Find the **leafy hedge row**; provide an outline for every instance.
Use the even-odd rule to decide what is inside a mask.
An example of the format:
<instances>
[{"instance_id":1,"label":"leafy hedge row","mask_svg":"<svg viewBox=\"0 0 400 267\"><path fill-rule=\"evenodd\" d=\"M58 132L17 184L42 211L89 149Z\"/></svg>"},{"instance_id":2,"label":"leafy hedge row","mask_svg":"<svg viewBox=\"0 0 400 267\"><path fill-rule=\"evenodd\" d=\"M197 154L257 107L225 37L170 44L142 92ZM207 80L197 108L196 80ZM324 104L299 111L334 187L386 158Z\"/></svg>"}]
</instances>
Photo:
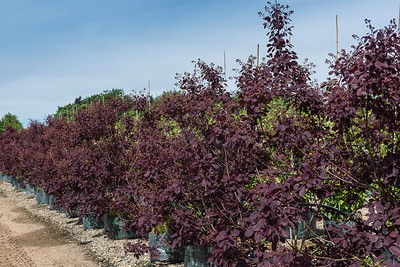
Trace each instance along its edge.
<instances>
[{"instance_id":1,"label":"leafy hedge row","mask_svg":"<svg viewBox=\"0 0 400 267\"><path fill-rule=\"evenodd\" d=\"M57 196L57 205L76 210L82 215L90 213L100 216L105 213L112 213L130 220L139 233L143 234L163 226L173 233L174 245L200 245L212 247L212 261L219 266L233 266L240 261L261 265L286 266L371 266L378 263L388 266L398 264L400 253L400 176L399 172L400 160L399 134L400 126L400 38L394 22L383 29L375 30L367 20L370 30L349 53L343 51L339 59L331 64L333 78L319 86L310 83L310 70L297 62L297 57L288 40L290 13L286 6L268 4L262 17L268 30L267 59L257 66L253 57L241 64L237 79L237 93L228 93L221 68L198 61L194 73L186 73L178 77L180 91L165 93L150 106L145 95L108 99L106 103L96 102L78 112L72 120L50 117L43 123L32 122L28 129L19 131L11 129L0 135L0 171L16 176ZM146 248L128 244L129 251L142 253ZM311 227L316 221L323 224L318 229ZM303 236L296 235L301 227L304 231ZM360 215L361 207L368 210ZM336 207L347 213L338 213Z\"/></svg>"}]
</instances>

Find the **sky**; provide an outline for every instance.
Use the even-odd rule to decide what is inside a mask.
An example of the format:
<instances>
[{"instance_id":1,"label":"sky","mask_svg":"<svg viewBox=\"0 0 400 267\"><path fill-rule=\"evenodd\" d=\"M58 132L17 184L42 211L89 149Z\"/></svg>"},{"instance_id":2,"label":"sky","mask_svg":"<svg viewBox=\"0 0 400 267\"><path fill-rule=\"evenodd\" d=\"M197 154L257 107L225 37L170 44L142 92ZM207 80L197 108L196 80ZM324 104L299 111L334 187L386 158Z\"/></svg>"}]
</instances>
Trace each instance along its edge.
<instances>
[{"instance_id":1,"label":"sky","mask_svg":"<svg viewBox=\"0 0 400 267\"><path fill-rule=\"evenodd\" d=\"M70 0L63 1L45 0L0 0L0 118L9 113L16 115L25 127L33 120L43 121L47 116L55 113L58 107L71 103L79 96L85 97L115 88L123 89L126 94L147 88L149 80L152 96L160 95L164 91L176 89L175 73L193 72L193 60L200 59L223 67L225 51L228 77L237 75L233 69L239 67L235 59L246 61L250 55L256 55L259 43L261 56L265 54L267 40L263 22L257 12L263 11L267 1L261 0ZM385 27L393 17L398 21L400 0L278 0L282 4L289 5L294 12L292 16L293 36L291 40L300 62L307 58L316 65L314 78L321 82L328 77L328 67L325 62L329 53L336 52L336 15L338 16L339 34L339 48L348 50L355 42L351 35L356 34L362 36L368 32L363 19L369 18L377 29ZM234 80L228 82L230 91L236 90Z\"/></svg>"}]
</instances>

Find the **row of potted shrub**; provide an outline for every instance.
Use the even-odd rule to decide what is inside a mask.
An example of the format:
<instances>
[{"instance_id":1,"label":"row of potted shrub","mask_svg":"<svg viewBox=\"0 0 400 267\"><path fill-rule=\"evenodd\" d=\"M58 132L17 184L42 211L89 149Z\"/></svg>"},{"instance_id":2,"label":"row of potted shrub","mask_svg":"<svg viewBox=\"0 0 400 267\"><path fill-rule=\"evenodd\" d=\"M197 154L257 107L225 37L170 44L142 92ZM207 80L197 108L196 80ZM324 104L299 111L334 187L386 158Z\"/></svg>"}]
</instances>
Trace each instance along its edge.
<instances>
[{"instance_id":1,"label":"row of potted shrub","mask_svg":"<svg viewBox=\"0 0 400 267\"><path fill-rule=\"evenodd\" d=\"M66 210L60 206L54 206L56 197L53 195L48 195L42 188L32 187L26 181L22 181L18 178L0 173L0 180L10 183L17 190L25 192L29 195L34 195L38 205L49 205L49 210L55 210L62 213L65 213L67 218L75 218L80 216L81 222L85 230L103 229L109 238L116 240L137 238L135 228L126 223L125 219L109 214L105 214L101 217L97 217L93 214L77 214L76 211ZM152 263L159 263L166 262L175 263L184 262L184 257L185 253L184 249L175 249L171 247L169 236L166 229L161 231L159 227L157 232L152 232L148 234L150 253L150 259ZM201 257L185 257L192 262L193 267L201 262L206 263L208 259L208 253L204 253ZM186 254L191 255L191 253Z\"/></svg>"},{"instance_id":2,"label":"row of potted shrub","mask_svg":"<svg viewBox=\"0 0 400 267\"><path fill-rule=\"evenodd\" d=\"M173 248L171 241L171 234L165 226L156 229L148 234L150 258L151 263L178 263L185 262L185 266L206 266L208 260L211 255L210 247L196 246L189 246L185 248ZM105 214L99 218L92 214L80 215L82 224L85 230L104 229L108 237L115 240L126 239L132 239L137 238L135 227L130 226L123 218L109 214ZM22 181L16 177L5 175L0 173L0 179L13 185L15 189L26 192L27 194L34 195L38 205L49 205L49 209L58 211L66 214L67 218L79 217L75 211L65 210L61 207L54 206L56 196L52 195L48 195L42 188L31 187L26 181ZM244 261L237 266L244 266Z\"/></svg>"}]
</instances>

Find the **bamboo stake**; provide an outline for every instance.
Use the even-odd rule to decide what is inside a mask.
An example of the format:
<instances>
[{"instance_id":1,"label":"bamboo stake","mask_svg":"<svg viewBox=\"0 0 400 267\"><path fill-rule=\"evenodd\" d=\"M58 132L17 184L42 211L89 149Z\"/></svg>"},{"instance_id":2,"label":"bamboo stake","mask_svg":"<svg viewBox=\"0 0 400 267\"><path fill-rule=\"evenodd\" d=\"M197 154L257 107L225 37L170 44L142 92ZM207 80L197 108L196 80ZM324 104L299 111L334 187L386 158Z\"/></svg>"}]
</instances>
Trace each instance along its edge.
<instances>
[{"instance_id":1,"label":"bamboo stake","mask_svg":"<svg viewBox=\"0 0 400 267\"><path fill-rule=\"evenodd\" d=\"M259 64L259 44L257 44L257 67Z\"/></svg>"},{"instance_id":2,"label":"bamboo stake","mask_svg":"<svg viewBox=\"0 0 400 267\"><path fill-rule=\"evenodd\" d=\"M149 110L150 108L150 81L148 81L148 100Z\"/></svg>"},{"instance_id":3,"label":"bamboo stake","mask_svg":"<svg viewBox=\"0 0 400 267\"><path fill-rule=\"evenodd\" d=\"M336 15L336 64L338 61L338 57L339 59L338 52L338 15ZM337 83L339 80L339 78L337 74L336 77Z\"/></svg>"},{"instance_id":4,"label":"bamboo stake","mask_svg":"<svg viewBox=\"0 0 400 267\"><path fill-rule=\"evenodd\" d=\"M336 60L338 60L338 17L336 14Z\"/></svg>"},{"instance_id":5,"label":"bamboo stake","mask_svg":"<svg viewBox=\"0 0 400 267\"><path fill-rule=\"evenodd\" d=\"M225 81L226 79L226 55L224 50L224 71Z\"/></svg>"}]
</instances>

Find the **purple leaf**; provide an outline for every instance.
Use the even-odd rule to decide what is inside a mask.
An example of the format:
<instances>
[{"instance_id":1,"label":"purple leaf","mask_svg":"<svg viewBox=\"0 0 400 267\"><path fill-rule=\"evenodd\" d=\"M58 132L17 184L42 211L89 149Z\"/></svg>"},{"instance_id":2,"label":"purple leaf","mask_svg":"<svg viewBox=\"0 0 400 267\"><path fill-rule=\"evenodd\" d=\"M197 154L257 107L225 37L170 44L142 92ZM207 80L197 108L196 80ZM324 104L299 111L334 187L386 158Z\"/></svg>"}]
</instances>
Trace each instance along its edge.
<instances>
[{"instance_id":1,"label":"purple leaf","mask_svg":"<svg viewBox=\"0 0 400 267\"><path fill-rule=\"evenodd\" d=\"M400 248L398 247L399 246L393 245L388 248L391 253L396 256L400 256Z\"/></svg>"},{"instance_id":2,"label":"purple leaf","mask_svg":"<svg viewBox=\"0 0 400 267\"><path fill-rule=\"evenodd\" d=\"M302 186L299 192L299 196L301 197L305 195L306 191L306 187L304 186Z\"/></svg>"}]
</instances>

